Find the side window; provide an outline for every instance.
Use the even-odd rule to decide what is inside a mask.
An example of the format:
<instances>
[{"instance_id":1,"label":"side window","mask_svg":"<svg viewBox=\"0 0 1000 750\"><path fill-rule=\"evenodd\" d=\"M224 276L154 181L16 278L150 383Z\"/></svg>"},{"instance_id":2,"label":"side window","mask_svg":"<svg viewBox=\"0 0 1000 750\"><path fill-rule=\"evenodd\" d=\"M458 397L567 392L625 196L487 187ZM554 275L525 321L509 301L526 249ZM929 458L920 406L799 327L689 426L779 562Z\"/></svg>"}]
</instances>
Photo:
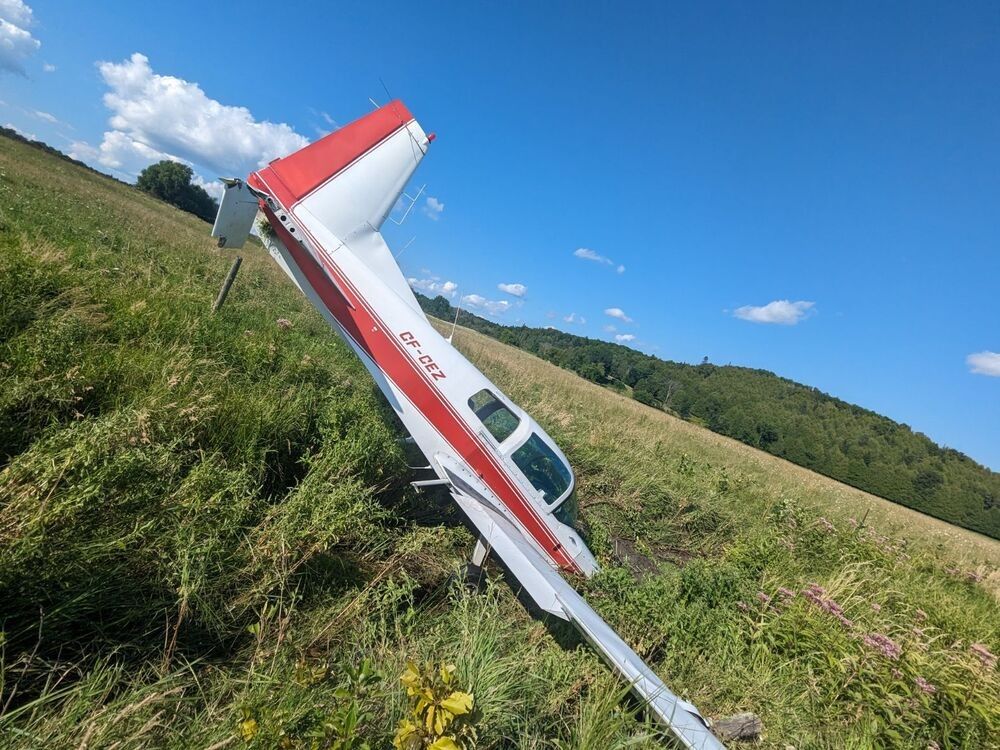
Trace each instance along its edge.
<instances>
[{"instance_id":1,"label":"side window","mask_svg":"<svg viewBox=\"0 0 1000 750\"><path fill-rule=\"evenodd\" d=\"M572 475L569 468L537 434L533 433L512 455L514 462L535 489L542 493L546 503L552 504L562 496L572 483Z\"/></svg>"},{"instance_id":2,"label":"side window","mask_svg":"<svg viewBox=\"0 0 1000 750\"><path fill-rule=\"evenodd\" d=\"M483 389L471 397L468 401L469 406L496 440L501 443L505 440L515 431L519 424L519 418L511 412L508 408L487 389Z\"/></svg>"}]
</instances>

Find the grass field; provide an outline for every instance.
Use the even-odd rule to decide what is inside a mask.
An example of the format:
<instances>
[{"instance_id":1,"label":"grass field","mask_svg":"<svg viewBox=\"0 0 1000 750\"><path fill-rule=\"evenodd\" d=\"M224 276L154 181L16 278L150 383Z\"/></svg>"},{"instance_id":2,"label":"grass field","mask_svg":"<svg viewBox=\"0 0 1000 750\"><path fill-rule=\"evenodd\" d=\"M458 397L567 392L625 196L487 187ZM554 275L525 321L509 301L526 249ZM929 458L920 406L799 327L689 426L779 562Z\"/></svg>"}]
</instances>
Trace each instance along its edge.
<instances>
[{"instance_id":1,"label":"grass field","mask_svg":"<svg viewBox=\"0 0 1000 750\"><path fill-rule=\"evenodd\" d=\"M408 660L455 663L459 684L475 694L479 747L655 747L664 742L621 697L623 688L571 634L531 619L500 580L473 594L453 581L472 540L444 498L412 492L398 426L363 368L258 248L247 246L238 282L220 315L208 311L233 254L213 247L206 224L134 191L18 143L0 137L0 632L0 747L58 748L387 747L407 708L399 676ZM559 440L580 476L583 527L605 570L584 586L589 600L677 690L712 717L745 710L762 716L766 748L1000 748L1000 579L1000 544L887 503L643 406L470 331L459 330L455 343Z\"/></svg>"}]
</instances>

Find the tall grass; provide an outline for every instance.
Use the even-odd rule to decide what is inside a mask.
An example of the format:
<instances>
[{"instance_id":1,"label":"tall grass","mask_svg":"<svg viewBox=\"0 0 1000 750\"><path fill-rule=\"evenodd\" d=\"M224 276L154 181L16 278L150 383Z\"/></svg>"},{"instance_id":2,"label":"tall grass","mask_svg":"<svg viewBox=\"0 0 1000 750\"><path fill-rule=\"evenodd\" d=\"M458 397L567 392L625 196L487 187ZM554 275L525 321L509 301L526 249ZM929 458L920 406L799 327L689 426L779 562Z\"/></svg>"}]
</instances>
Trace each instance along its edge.
<instances>
[{"instance_id":1,"label":"tall grass","mask_svg":"<svg viewBox=\"0 0 1000 750\"><path fill-rule=\"evenodd\" d=\"M17 143L0 138L0 677L0 747L329 747L352 715L356 740L387 747L407 706L398 678L407 661L455 663L462 688L475 693L481 747L654 747L665 742L594 655L566 628L532 619L496 577L472 593L455 576L472 540L446 498L410 491L400 428L361 365L257 248L247 247L240 276L220 314L208 312L231 257L211 245L205 224L143 195ZM608 392L524 354L462 330L455 343L554 434L579 472L585 531L605 570L585 587L588 598L676 690L711 715L754 710L765 720L764 747L997 747L1000 680L989 656L1000 651L996 569L999 544L920 518ZM357 678L366 659L374 676Z\"/></svg>"}]
</instances>

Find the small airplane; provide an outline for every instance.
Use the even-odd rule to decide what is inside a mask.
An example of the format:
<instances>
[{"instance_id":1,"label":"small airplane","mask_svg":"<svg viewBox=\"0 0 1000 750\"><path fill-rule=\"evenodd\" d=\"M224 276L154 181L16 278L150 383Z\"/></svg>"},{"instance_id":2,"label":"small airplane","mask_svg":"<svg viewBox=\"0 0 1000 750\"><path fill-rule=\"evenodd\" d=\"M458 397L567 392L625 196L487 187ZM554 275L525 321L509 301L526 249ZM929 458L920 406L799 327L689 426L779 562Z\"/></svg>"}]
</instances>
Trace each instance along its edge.
<instances>
[{"instance_id":1,"label":"small airplane","mask_svg":"<svg viewBox=\"0 0 1000 750\"><path fill-rule=\"evenodd\" d=\"M695 707L675 695L560 574L591 576L599 569L595 558L574 528L577 510L574 474L565 455L545 431L443 337L427 319L379 230L436 136L426 133L403 103L397 100L250 174L246 180L224 179L225 190L211 235L224 247L242 247L252 230L259 210L268 222L259 237L277 263L361 359L428 462L435 478L413 482L416 487L445 486L479 537L471 561L481 567L489 553L495 555L541 609L573 623L685 747L700 750L723 748Z\"/></svg>"}]
</instances>

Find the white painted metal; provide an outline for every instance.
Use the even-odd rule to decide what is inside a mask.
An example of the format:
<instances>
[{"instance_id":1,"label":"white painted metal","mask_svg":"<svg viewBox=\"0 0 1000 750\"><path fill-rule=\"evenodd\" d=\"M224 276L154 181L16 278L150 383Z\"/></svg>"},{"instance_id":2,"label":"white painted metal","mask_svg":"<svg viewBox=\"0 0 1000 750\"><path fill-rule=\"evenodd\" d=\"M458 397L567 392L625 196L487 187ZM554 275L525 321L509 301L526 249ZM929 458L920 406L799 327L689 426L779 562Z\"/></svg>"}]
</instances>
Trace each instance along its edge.
<instances>
[{"instance_id":1,"label":"white painted metal","mask_svg":"<svg viewBox=\"0 0 1000 750\"><path fill-rule=\"evenodd\" d=\"M258 208L258 200L242 180L224 180L225 189L211 234L211 236L220 239L220 246L231 248L242 248L252 229Z\"/></svg>"}]
</instances>

